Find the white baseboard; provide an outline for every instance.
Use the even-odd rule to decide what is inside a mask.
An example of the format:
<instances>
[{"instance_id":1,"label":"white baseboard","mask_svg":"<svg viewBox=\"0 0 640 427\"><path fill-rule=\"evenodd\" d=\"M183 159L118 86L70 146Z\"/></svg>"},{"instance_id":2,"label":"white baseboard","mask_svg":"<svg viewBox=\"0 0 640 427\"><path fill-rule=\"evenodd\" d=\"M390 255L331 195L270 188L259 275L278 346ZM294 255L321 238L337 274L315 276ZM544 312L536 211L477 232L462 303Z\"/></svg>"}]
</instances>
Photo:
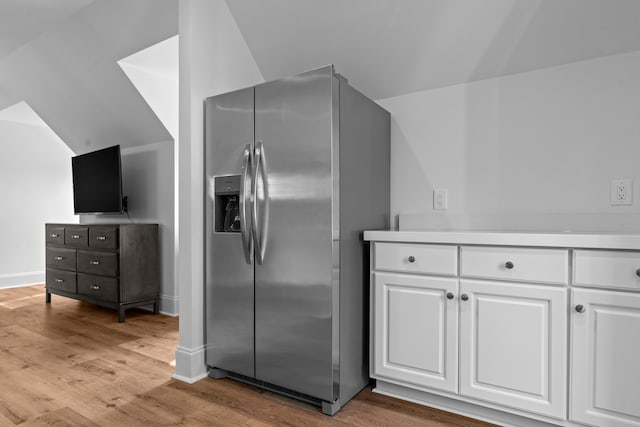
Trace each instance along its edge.
<instances>
[{"instance_id":1,"label":"white baseboard","mask_svg":"<svg viewBox=\"0 0 640 427\"><path fill-rule=\"evenodd\" d=\"M179 299L177 296L165 295L160 295L160 306L159 311L163 314L174 317L178 316L179 312Z\"/></svg>"},{"instance_id":2,"label":"white baseboard","mask_svg":"<svg viewBox=\"0 0 640 427\"><path fill-rule=\"evenodd\" d=\"M181 347L179 346L176 351L176 371L172 378L191 384L207 377L207 369L205 359L205 347L201 346L197 348L192 349Z\"/></svg>"},{"instance_id":3,"label":"white baseboard","mask_svg":"<svg viewBox=\"0 0 640 427\"><path fill-rule=\"evenodd\" d=\"M16 273L0 275L0 288L8 288L15 287L32 285L37 284L43 284L45 281L45 276L44 271L34 271L30 272Z\"/></svg>"}]
</instances>

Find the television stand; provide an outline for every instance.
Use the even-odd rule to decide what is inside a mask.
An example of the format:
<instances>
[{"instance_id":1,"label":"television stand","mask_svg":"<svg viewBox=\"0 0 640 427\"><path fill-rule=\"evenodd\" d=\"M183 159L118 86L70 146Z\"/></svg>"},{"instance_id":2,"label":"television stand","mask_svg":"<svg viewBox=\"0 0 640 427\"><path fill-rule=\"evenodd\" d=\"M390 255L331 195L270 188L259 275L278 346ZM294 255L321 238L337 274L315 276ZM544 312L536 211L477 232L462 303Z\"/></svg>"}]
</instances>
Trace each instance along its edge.
<instances>
[{"instance_id":1,"label":"television stand","mask_svg":"<svg viewBox=\"0 0 640 427\"><path fill-rule=\"evenodd\" d=\"M51 294L72 298L117 310L119 323L125 322L125 309L141 306L152 305L154 314L159 313L159 259L158 224L46 224L46 303L51 303Z\"/></svg>"}]
</instances>

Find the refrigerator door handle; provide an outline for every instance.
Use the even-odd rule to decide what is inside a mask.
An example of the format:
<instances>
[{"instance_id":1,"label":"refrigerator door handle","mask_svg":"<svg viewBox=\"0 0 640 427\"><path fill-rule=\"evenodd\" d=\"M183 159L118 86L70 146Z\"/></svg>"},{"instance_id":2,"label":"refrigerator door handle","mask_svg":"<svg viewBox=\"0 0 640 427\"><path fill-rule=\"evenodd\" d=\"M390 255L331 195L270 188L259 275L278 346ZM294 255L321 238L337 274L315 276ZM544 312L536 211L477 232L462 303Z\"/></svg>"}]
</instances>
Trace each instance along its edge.
<instances>
[{"instance_id":1,"label":"refrigerator door handle","mask_svg":"<svg viewBox=\"0 0 640 427\"><path fill-rule=\"evenodd\" d=\"M240 186L240 198L239 209L241 237L246 264L253 264L253 244L252 235L253 225L248 224L247 219L248 219L247 210L248 206L251 202L251 180L249 179L249 175L252 171L253 155L252 144L247 144L244 149L242 164L242 170Z\"/></svg>"},{"instance_id":2,"label":"refrigerator door handle","mask_svg":"<svg viewBox=\"0 0 640 427\"><path fill-rule=\"evenodd\" d=\"M268 235L269 211L269 198L267 174L267 165L263 141L257 140L255 150L255 162L253 178L253 206L252 213L253 235L256 251L256 260L259 265L263 264L264 260ZM264 208L259 222L258 220L259 215L258 210L260 202L258 190L258 173L262 184L262 194L264 201Z\"/></svg>"}]
</instances>

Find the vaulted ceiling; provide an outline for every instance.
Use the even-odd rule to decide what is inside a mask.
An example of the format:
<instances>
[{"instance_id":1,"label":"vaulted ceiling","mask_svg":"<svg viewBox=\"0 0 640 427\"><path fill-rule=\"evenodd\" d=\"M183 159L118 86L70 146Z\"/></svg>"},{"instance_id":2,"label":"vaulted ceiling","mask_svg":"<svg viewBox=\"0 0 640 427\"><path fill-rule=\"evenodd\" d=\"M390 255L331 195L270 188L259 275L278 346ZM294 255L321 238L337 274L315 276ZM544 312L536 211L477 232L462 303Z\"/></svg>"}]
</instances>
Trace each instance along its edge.
<instances>
[{"instance_id":1,"label":"vaulted ceiling","mask_svg":"<svg viewBox=\"0 0 640 427\"><path fill-rule=\"evenodd\" d=\"M615 54L640 50L640 1L633 0L395 0L225 0L265 80L270 80L332 63L356 87L374 99L379 99L482 79L560 65ZM25 100L76 153L116 143L131 146L170 139L170 135L117 64L119 60L178 33L178 0L1 0L0 5L0 109Z\"/></svg>"}]
</instances>

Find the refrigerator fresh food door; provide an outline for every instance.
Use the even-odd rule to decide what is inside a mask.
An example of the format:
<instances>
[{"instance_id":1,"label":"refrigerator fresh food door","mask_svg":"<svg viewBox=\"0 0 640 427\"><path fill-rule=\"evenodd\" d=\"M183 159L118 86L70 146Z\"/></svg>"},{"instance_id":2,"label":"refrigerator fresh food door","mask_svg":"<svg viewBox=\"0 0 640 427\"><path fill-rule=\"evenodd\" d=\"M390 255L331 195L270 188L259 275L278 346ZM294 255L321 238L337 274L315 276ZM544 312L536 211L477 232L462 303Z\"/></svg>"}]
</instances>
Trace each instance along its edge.
<instances>
[{"instance_id":1,"label":"refrigerator fresh food door","mask_svg":"<svg viewBox=\"0 0 640 427\"><path fill-rule=\"evenodd\" d=\"M253 377L255 372L254 368L254 270L251 249L246 246L250 240L248 233L251 229L249 205L251 167L254 133L254 88L250 88L205 99L205 165L206 181L205 212L206 246L205 253L206 275L205 305L206 309L206 362L208 366L222 369ZM230 213L234 218L222 218ZM244 216L243 209L247 210Z\"/></svg>"},{"instance_id":2,"label":"refrigerator fresh food door","mask_svg":"<svg viewBox=\"0 0 640 427\"><path fill-rule=\"evenodd\" d=\"M337 125L337 82L331 66L303 74L255 86L255 149L256 155L254 174L256 178L255 213L256 260L255 281L255 325L256 378L260 380L327 401L336 401L338 392L337 303L336 293L338 266L334 264L338 242L334 182L332 175L337 164L332 167L332 157L337 154L337 135L333 132Z\"/></svg>"}]
</instances>

